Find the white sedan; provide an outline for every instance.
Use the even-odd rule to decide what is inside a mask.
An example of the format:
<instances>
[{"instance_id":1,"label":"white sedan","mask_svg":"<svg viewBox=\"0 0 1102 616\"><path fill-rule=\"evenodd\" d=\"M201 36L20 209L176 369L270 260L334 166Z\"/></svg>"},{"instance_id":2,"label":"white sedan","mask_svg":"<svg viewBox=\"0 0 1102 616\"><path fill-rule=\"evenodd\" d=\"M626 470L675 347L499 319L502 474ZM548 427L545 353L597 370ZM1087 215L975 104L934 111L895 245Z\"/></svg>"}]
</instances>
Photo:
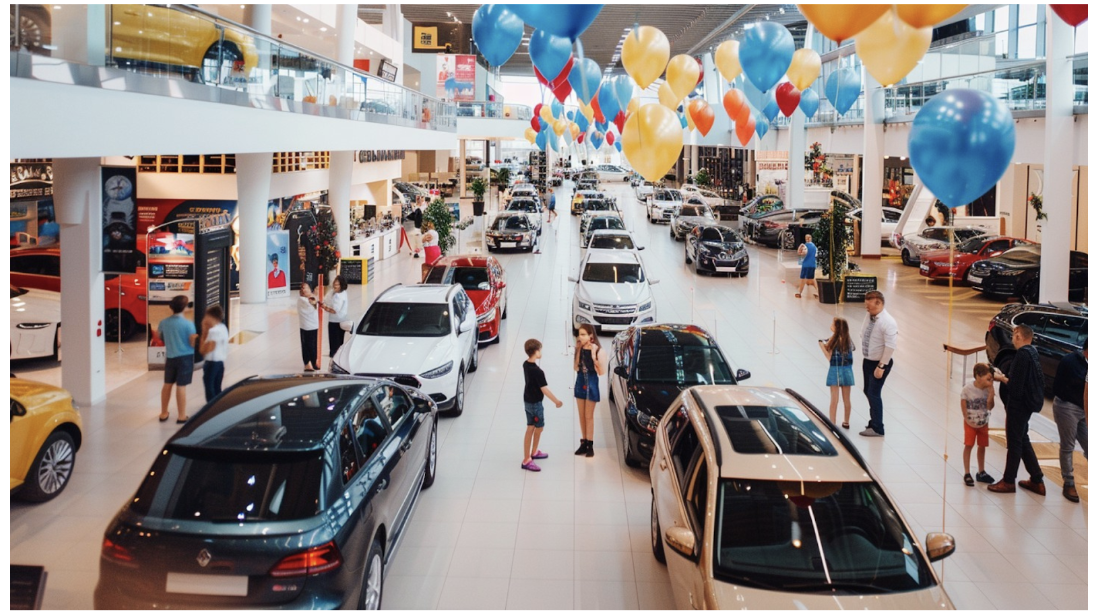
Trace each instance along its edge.
<instances>
[{"instance_id":1,"label":"white sedan","mask_svg":"<svg viewBox=\"0 0 1102 616\"><path fill-rule=\"evenodd\" d=\"M52 357L57 360L61 359L60 293L49 291L19 288L10 284L10 359L21 359L45 357Z\"/></svg>"},{"instance_id":2,"label":"white sedan","mask_svg":"<svg viewBox=\"0 0 1102 616\"><path fill-rule=\"evenodd\" d=\"M543 209L539 201L526 197L517 196L506 204L503 212L508 213L524 214L528 218L531 228L536 230L537 234L542 234Z\"/></svg>"},{"instance_id":3,"label":"white sedan","mask_svg":"<svg viewBox=\"0 0 1102 616\"><path fill-rule=\"evenodd\" d=\"M694 197L698 199L708 206L715 206L724 204L725 199L713 191L700 188L694 185L687 185L681 189L685 201L689 201L690 197Z\"/></svg>"}]
</instances>

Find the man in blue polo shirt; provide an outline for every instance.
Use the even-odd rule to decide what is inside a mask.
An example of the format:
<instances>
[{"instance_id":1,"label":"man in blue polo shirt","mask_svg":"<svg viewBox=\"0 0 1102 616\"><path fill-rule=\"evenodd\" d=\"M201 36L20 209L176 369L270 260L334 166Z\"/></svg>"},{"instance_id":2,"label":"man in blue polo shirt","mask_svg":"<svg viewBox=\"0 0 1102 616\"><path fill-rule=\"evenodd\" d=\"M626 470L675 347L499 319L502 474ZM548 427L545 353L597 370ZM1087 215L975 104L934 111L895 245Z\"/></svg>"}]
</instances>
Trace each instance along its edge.
<instances>
[{"instance_id":1,"label":"man in blue polo shirt","mask_svg":"<svg viewBox=\"0 0 1102 616\"><path fill-rule=\"evenodd\" d=\"M172 395L172 386L176 384L176 397L178 416L176 424L182 424L189 420L185 412L186 404L186 387L191 383L194 369L194 348L198 336L194 324L182 315L188 304L188 298L183 295L177 295L169 302L174 315L161 321L158 327L158 335L165 345L166 353L165 375L161 395L161 413L159 419L162 422L169 420L168 404Z\"/></svg>"},{"instance_id":2,"label":"man in blue polo shirt","mask_svg":"<svg viewBox=\"0 0 1102 616\"><path fill-rule=\"evenodd\" d=\"M797 291L795 295L796 298L801 298L805 286L810 286L813 291L816 287L815 280L815 273L817 252L817 248L813 242L811 234L806 234L805 239L805 243L800 246L798 250L798 254L801 258L801 266L800 279ZM818 297L816 293L814 296Z\"/></svg>"}]
</instances>

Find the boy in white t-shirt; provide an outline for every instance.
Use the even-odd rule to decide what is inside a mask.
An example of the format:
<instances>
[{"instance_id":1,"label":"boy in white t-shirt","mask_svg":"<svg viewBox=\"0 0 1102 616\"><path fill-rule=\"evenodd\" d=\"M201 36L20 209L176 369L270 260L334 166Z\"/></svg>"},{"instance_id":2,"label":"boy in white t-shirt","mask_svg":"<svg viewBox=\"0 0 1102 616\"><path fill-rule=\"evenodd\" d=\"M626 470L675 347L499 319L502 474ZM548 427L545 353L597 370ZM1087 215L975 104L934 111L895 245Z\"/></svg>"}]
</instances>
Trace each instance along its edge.
<instances>
[{"instance_id":1,"label":"boy in white t-shirt","mask_svg":"<svg viewBox=\"0 0 1102 616\"><path fill-rule=\"evenodd\" d=\"M203 380L205 391L206 401L209 402L222 391L222 381L224 374L224 365L228 352L229 337L227 328L224 324L224 314L221 306L216 305L207 308L202 324L202 336L200 344L200 352L204 355Z\"/></svg>"},{"instance_id":2,"label":"boy in white t-shirt","mask_svg":"<svg viewBox=\"0 0 1102 616\"><path fill-rule=\"evenodd\" d=\"M975 481L989 484L994 483L994 478L985 472L985 451L989 443L989 420L995 400L993 371L990 365L982 363L976 363L973 370L974 382L963 387L961 394L961 408L964 421L964 442L963 459L965 472L964 483L968 486L974 486ZM974 481L970 472L972 448L977 445L977 460L978 472Z\"/></svg>"}]
</instances>

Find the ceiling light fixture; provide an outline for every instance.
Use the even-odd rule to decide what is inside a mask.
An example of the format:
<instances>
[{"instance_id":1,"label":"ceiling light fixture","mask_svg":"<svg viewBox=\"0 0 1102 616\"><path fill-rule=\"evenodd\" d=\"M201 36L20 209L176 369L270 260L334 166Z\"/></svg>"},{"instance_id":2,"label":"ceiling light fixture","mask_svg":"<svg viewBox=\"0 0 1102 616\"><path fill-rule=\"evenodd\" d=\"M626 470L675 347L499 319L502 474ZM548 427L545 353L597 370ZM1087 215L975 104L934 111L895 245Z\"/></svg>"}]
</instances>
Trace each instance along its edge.
<instances>
[{"instance_id":1,"label":"ceiling light fixture","mask_svg":"<svg viewBox=\"0 0 1102 616\"><path fill-rule=\"evenodd\" d=\"M322 32L327 32L328 28L323 26L323 27L320 28L321 33Z\"/></svg>"},{"instance_id":2,"label":"ceiling light fixture","mask_svg":"<svg viewBox=\"0 0 1102 616\"><path fill-rule=\"evenodd\" d=\"M303 23L309 23L309 18L304 18L303 21Z\"/></svg>"}]
</instances>

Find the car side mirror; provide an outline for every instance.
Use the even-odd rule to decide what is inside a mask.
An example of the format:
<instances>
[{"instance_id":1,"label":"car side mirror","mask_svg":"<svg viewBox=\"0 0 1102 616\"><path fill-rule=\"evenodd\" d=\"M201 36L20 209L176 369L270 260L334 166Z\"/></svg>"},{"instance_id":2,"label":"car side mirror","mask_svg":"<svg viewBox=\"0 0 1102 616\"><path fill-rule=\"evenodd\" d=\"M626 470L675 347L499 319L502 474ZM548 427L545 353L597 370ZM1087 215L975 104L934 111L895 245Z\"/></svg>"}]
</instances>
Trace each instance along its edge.
<instances>
[{"instance_id":1,"label":"car side mirror","mask_svg":"<svg viewBox=\"0 0 1102 616\"><path fill-rule=\"evenodd\" d=\"M569 276L568 279L569 282L576 283L578 282L577 278L573 276Z\"/></svg>"},{"instance_id":2,"label":"car side mirror","mask_svg":"<svg viewBox=\"0 0 1102 616\"><path fill-rule=\"evenodd\" d=\"M639 251L645 250L645 247L643 246L636 246L637 250L641 250Z\"/></svg>"},{"instance_id":3,"label":"car side mirror","mask_svg":"<svg viewBox=\"0 0 1102 616\"><path fill-rule=\"evenodd\" d=\"M465 333L470 331L475 328L476 320L471 316L469 316L461 322L460 327L460 332Z\"/></svg>"},{"instance_id":4,"label":"car side mirror","mask_svg":"<svg viewBox=\"0 0 1102 616\"><path fill-rule=\"evenodd\" d=\"M668 529L665 534L665 541L672 549L686 557L693 557L695 550L695 536L692 531L686 528L674 526Z\"/></svg>"},{"instance_id":5,"label":"car side mirror","mask_svg":"<svg viewBox=\"0 0 1102 616\"><path fill-rule=\"evenodd\" d=\"M955 540L953 536L947 533L933 532L927 534L926 541L926 549L927 555L931 563L940 560L949 556L955 551Z\"/></svg>"},{"instance_id":6,"label":"car side mirror","mask_svg":"<svg viewBox=\"0 0 1102 616\"><path fill-rule=\"evenodd\" d=\"M735 382L737 383L748 379L751 377L751 373L747 370L743 369L739 369L736 371Z\"/></svg>"},{"instance_id":7,"label":"car side mirror","mask_svg":"<svg viewBox=\"0 0 1102 616\"><path fill-rule=\"evenodd\" d=\"M651 280L650 278L650 284L655 285L660 283L661 281L660 279L656 279L652 278Z\"/></svg>"},{"instance_id":8,"label":"car side mirror","mask_svg":"<svg viewBox=\"0 0 1102 616\"><path fill-rule=\"evenodd\" d=\"M625 379L629 379L629 375L626 366L617 366L613 372L618 376Z\"/></svg>"}]
</instances>

